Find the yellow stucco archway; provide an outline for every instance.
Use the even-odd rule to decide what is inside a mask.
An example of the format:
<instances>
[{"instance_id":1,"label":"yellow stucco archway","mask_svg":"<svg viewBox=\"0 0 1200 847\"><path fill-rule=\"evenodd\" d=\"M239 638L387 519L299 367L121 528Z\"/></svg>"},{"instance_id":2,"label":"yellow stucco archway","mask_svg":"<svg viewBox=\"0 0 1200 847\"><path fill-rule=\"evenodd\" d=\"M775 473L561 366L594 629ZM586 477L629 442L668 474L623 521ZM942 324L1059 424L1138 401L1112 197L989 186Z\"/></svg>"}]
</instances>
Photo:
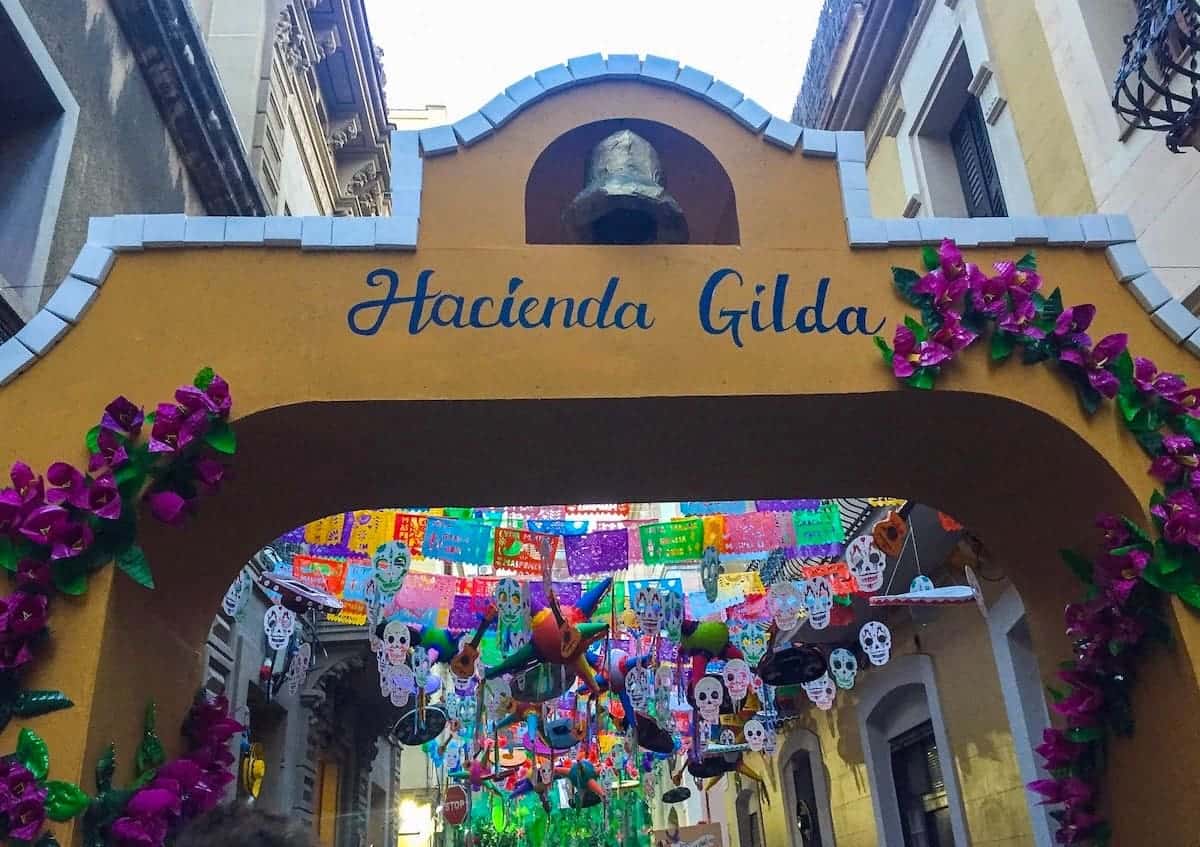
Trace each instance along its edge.
<instances>
[{"instance_id":1,"label":"yellow stucco archway","mask_svg":"<svg viewBox=\"0 0 1200 847\"><path fill-rule=\"evenodd\" d=\"M915 265L914 246L851 250L847 240L847 157L817 157L769 143L703 98L635 79L604 79L545 97L477 144L419 161L419 246L414 250L301 249L292 245L233 246L250 223L223 223L224 245L120 252L85 317L0 392L6 456L39 465L83 456L82 435L117 393L152 404L205 364L215 367L232 385L241 444L232 483L183 531L146 526L144 541L160 587L150 594L107 569L82 600L59 598L53 643L29 684L66 687L77 707L38 719L62 778L79 778L109 740L134 750L144 701L153 696L165 715L180 715L200 675L199 651L219 597L241 563L265 541L308 519L345 509L413 502L588 502L897 492L947 510L979 531L1025 597L1045 676L1069 653L1060 615L1079 589L1057 561L1056 549L1087 541L1095 513L1112 509L1142 519L1151 487L1144 455L1109 410L1087 420L1070 389L1047 368L990 365L981 354L963 356L932 394L901 389L880 362L868 333L890 331L906 307L891 289L890 265ZM550 142L579 125L620 117L667 123L703 144L728 172L736 193L740 245L617 246L527 245L523 218L528 170ZM1177 608L1177 648L1148 662L1137 695L1138 736L1114 745L1108 786L1116 843L1186 844L1195 823L1188 791L1200 770L1200 741L1193 716L1200 710L1200 628L1190 612ZM1042 274L1071 301L1098 305L1097 332L1128 331L1132 349L1174 372L1192 370L1190 357L1149 321L1114 277L1101 249L1038 247ZM548 298L600 299L613 290L606 327L537 325ZM310 218L275 243L330 248L341 232L354 242L360 227ZM453 293L414 320L411 298L422 275L429 292ZM772 297L785 273L789 279L780 322L818 330L774 329ZM498 321L511 292L514 327L460 328L453 323ZM981 265L1025 251L1012 246L973 250ZM758 299L761 312L740 318L740 347L727 326ZM151 217L141 221L137 246L150 245ZM13 745L15 721L0 743Z\"/></svg>"}]
</instances>

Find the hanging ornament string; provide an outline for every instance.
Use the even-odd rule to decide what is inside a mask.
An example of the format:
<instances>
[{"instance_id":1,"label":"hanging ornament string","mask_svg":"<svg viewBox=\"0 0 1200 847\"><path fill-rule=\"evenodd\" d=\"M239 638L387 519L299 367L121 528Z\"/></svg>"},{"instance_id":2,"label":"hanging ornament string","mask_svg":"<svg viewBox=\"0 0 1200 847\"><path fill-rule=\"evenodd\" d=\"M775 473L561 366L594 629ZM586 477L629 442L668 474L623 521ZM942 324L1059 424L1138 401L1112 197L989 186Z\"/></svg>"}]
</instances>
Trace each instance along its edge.
<instances>
[{"instance_id":1,"label":"hanging ornament string","mask_svg":"<svg viewBox=\"0 0 1200 847\"><path fill-rule=\"evenodd\" d=\"M883 593L890 596L894 581L899 572L905 550L908 548L910 541L913 542L914 550L914 555L916 551L915 544L915 536L910 523L910 530L904 540L900 553L897 557L895 566ZM920 568L919 559L919 555L917 558L918 569Z\"/></svg>"}]
</instances>

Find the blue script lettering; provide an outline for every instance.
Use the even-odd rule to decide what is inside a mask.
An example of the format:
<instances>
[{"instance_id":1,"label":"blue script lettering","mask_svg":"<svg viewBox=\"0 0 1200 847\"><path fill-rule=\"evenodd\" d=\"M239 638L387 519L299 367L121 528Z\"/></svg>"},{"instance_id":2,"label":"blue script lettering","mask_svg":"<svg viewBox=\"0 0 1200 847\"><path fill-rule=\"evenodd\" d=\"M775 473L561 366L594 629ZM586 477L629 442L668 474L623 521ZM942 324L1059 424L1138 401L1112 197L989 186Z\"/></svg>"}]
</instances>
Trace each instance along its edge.
<instances>
[{"instance_id":1,"label":"blue script lettering","mask_svg":"<svg viewBox=\"0 0 1200 847\"><path fill-rule=\"evenodd\" d=\"M748 306L740 308L721 308L714 317L714 297L719 287L728 280L735 281L738 288L744 287L744 279L736 269L724 268L714 272L703 286L698 303L699 320L703 331L712 335L728 334L736 347L744 347L743 324L748 323L749 330L758 333L770 331L777 333L791 332L824 334L835 330L844 335L875 335L883 328L884 320L870 328L867 306L852 306L843 308L831 324L826 319L826 302L830 281L828 277L819 279L815 296L811 302L792 313L788 311L787 298L790 279L788 274L777 274L768 304L759 299L768 291L765 284L754 285L754 299ZM769 308L769 317L763 315L764 306Z\"/></svg>"},{"instance_id":2,"label":"blue script lettering","mask_svg":"<svg viewBox=\"0 0 1200 847\"><path fill-rule=\"evenodd\" d=\"M649 330L655 323L645 302L618 301L620 277L610 277L601 296L581 298L554 296L525 296L520 290L525 281L518 277L510 278L506 293L497 309L495 298L488 296L469 298L452 292L430 291L430 281L435 271L426 268L418 274L411 294L400 294L400 278L394 270L382 267L368 274L365 281L372 288L386 288L386 294L376 299L365 299L351 307L346 315L349 328L355 334L369 336L377 334L386 322L392 307L407 309L407 327L409 335L418 335L431 325L463 329L484 329L497 327L531 329L560 327L628 330L632 329Z\"/></svg>"}]
</instances>

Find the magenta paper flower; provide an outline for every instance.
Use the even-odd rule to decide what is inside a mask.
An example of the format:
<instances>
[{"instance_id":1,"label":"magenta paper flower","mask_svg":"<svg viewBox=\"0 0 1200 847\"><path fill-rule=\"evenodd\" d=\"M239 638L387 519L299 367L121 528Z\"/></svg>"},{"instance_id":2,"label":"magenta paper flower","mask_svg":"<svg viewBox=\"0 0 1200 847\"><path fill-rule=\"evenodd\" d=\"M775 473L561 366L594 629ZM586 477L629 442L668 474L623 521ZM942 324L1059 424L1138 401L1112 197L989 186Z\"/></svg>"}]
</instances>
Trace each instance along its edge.
<instances>
[{"instance_id":1,"label":"magenta paper flower","mask_svg":"<svg viewBox=\"0 0 1200 847\"><path fill-rule=\"evenodd\" d=\"M1161 395L1163 400L1167 407L1170 414L1177 415L1188 415L1194 417L1200 417L1200 387L1190 389L1184 389L1174 393Z\"/></svg>"},{"instance_id":2,"label":"magenta paper flower","mask_svg":"<svg viewBox=\"0 0 1200 847\"><path fill-rule=\"evenodd\" d=\"M1151 507L1151 512L1163 522L1163 538L1173 544L1187 544L1200 547L1200 507L1191 491L1182 490L1170 493L1164 501Z\"/></svg>"},{"instance_id":3,"label":"magenta paper flower","mask_svg":"<svg viewBox=\"0 0 1200 847\"><path fill-rule=\"evenodd\" d=\"M228 383L218 375L214 375L205 391L214 409L220 418L224 419L228 417L231 410L232 400Z\"/></svg>"},{"instance_id":4,"label":"magenta paper flower","mask_svg":"<svg viewBox=\"0 0 1200 847\"><path fill-rule=\"evenodd\" d=\"M1120 556L1106 556L1101 558L1098 569L1102 577L1103 586L1107 594L1120 605L1126 603L1133 591L1141 581L1141 576L1150 561L1150 553L1139 549Z\"/></svg>"},{"instance_id":5,"label":"magenta paper flower","mask_svg":"<svg viewBox=\"0 0 1200 847\"><path fill-rule=\"evenodd\" d=\"M89 461L89 471L93 472L103 467L117 469L123 466L128 460L128 453L124 444L119 436L109 429L101 429L98 438L98 452L92 455Z\"/></svg>"},{"instance_id":6,"label":"magenta paper flower","mask_svg":"<svg viewBox=\"0 0 1200 847\"><path fill-rule=\"evenodd\" d=\"M1186 389L1186 383L1177 375L1159 371L1153 361L1143 357L1134 357L1134 365L1133 380L1139 391L1148 396L1170 396L1178 394Z\"/></svg>"},{"instance_id":7,"label":"magenta paper flower","mask_svg":"<svg viewBox=\"0 0 1200 847\"><path fill-rule=\"evenodd\" d=\"M52 542L52 537L56 535L62 525L68 523L68 514L64 508L54 505L45 505L34 508L27 514L20 527L20 533L32 542L45 546L50 546Z\"/></svg>"},{"instance_id":8,"label":"magenta paper flower","mask_svg":"<svg viewBox=\"0 0 1200 847\"><path fill-rule=\"evenodd\" d=\"M937 250L937 256L941 272L948 278L952 279L964 274L966 264L960 249L952 239L943 239Z\"/></svg>"},{"instance_id":9,"label":"magenta paper flower","mask_svg":"<svg viewBox=\"0 0 1200 847\"><path fill-rule=\"evenodd\" d=\"M134 438L140 433L144 420L143 410L123 396L118 396L106 408L102 416L101 423L101 428Z\"/></svg>"},{"instance_id":10,"label":"magenta paper flower","mask_svg":"<svg viewBox=\"0 0 1200 847\"><path fill-rule=\"evenodd\" d=\"M67 462L54 462L47 470L46 477L51 486L45 493L46 502L53 504L69 503L78 508L87 508L87 494L84 474Z\"/></svg>"},{"instance_id":11,"label":"magenta paper flower","mask_svg":"<svg viewBox=\"0 0 1200 847\"><path fill-rule=\"evenodd\" d=\"M1098 516L1095 526L1103 531L1106 547L1112 549L1125 546L1131 537L1128 527L1122 519L1110 514Z\"/></svg>"},{"instance_id":12,"label":"magenta paper flower","mask_svg":"<svg viewBox=\"0 0 1200 847\"><path fill-rule=\"evenodd\" d=\"M1156 457L1153 461L1149 473L1157 479L1168 484L1181 481L1200 464L1200 459L1196 454L1196 446L1191 438L1183 435L1172 435L1164 438L1162 444L1165 453Z\"/></svg>"},{"instance_id":13,"label":"magenta paper flower","mask_svg":"<svg viewBox=\"0 0 1200 847\"><path fill-rule=\"evenodd\" d=\"M1045 779L1031 782L1028 787L1033 791L1043 797L1042 805L1057 804L1066 804L1072 806L1088 803L1094 795L1094 789L1088 782L1076 777L1068 777L1061 779Z\"/></svg>"},{"instance_id":14,"label":"magenta paper flower","mask_svg":"<svg viewBox=\"0 0 1200 847\"><path fill-rule=\"evenodd\" d=\"M118 847L160 847L165 841L168 831L168 822L164 816L145 818L138 818L128 816L117 819L112 825L110 831L113 838Z\"/></svg>"},{"instance_id":15,"label":"magenta paper flower","mask_svg":"<svg viewBox=\"0 0 1200 847\"><path fill-rule=\"evenodd\" d=\"M185 385L178 388L175 393L176 401L189 415L196 412L215 413L216 409L211 399L206 392L192 385Z\"/></svg>"},{"instance_id":16,"label":"magenta paper flower","mask_svg":"<svg viewBox=\"0 0 1200 847\"><path fill-rule=\"evenodd\" d=\"M160 785L156 787L148 787L138 790L129 800L124 811L129 815L138 818L147 818L178 815L181 809L178 791Z\"/></svg>"},{"instance_id":17,"label":"magenta paper flower","mask_svg":"<svg viewBox=\"0 0 1200 847\"><path fill-rule=\"evenodd\" d=\"M1073 346L1084 347L1090 347L1092 343L1087 331L1095 317L1096 307L1091 304L1082 304L1064 309L1057 318L1053 334Z\"/></svg>"},{"instance_id":18,"label":"magenta paper flower","mask_svg":"<svg viewBox=\"0 0 1200 847\"><path fill-rule=\"evenodd\" d=\"M52 529L50 538L51 550L51 559L55 560L75 557L86 551L91 545L94 540L94 534L89 524L81 521L65 521L56 524Z\"/></svg>"},{"instance_id":19,"label":"magenta paper flower","mask_svg":"<svg viewBox=\"0 0 1200 847\"><path fill-rule=\"evenodd\" d=\"M48 615L48 600L45 594L35 594L18 591L7 597L7 632L22 638L40 633L46 626Z\"/></svg>"},{"instance_id":20,"label":"magenta paper flower","mask_svg":"<svg viewBox=\"0 0 1200 847\"><path fill-rule=\"evenodd\" d=\"M1056 770L1068 767L1075 762L1085 749L1085 745L1070 741L1062 731L1054 728L1048 728L1043 731L1043 742L1035 747L1035 751L1043 758L1046 770Z\"/></svg>"},{"instance_id":21,"label":"magenta paper flower","mask_svg":"<svg viewBox=\"0 0 1200 847\"><path fill-rule=\"evenodd\" d=\"M35 474L31 467L27 464L22 462L15 462L11 467L10 476L14 489L20 497L22 503L27 507L39 505L44 501L44 483L41 477Z\"/></svg>"},{"instance_id":22,"label":"magenta paper flower","mask_svg":"<svg viewBox=\"0 0 1200 847\"><path fill-rule=\"evenodd\" d=\"M15 580L19 589L37 591L48 591L53 583L49 565L42 561L30 558L24 558L18 563Z\"/></svg>"},{"instance_id":23,"label":"magenta paper flower","mask_svg":"<svg viewBox=\"0 0 1200 847\"><path fill-rule=\"evenodd\" d=\"M1127 334L1119 333L1107 336L1099 341L1090 351L1085 348L1061 350L1059 359L1074 365L1084 370L1092 387L1102 395L1110 399L1116 396L1120 384L1118 378L1107 368L1125 351L1127 344Z\"/></svg>"},{"instance_id":24,"label":"magenta paper flower","mask_svg":"<svg viewBox=\"0 0 1200 847\"><path fill-rule=\"evenodd\" d=\"M148 495L147 499L153 516L160 521L169 525L176 526L181 525L187 515L189 502L174 491L158 491Z\"/></svg>"},{"instance_id":25,"label":"magenta paper flower","mask_svg":"<svg viewBox=\"0 0 1200 847\"><path fill-rule=\"evenodd\" d=\"M8 811L8 836L9 840L33 841L41 831L45 823L46 817L45 803L48 792L44 789L24 792Z\"/></svg>"},{"instance_id":26,"label":"magenta paper flower","mask_svg":"<svg viewBox=\"0 0 1200 847\"><path fill-rule=\"evenodd\" d=\"M901 325L896 327L893 343L893 372L897 378L904 379L913 375L918 368L937 366L951 358L951 351L943 345L930 341L917 342L915 334L908 327Z\"/></svg>"},{"instance_id":27,"label":"magenta paper flower","mask_svg":"<svg viewBox=\"0 0 1200 847\"><path fill-rule=\"evenodd\" d=\"M968 291L968 281L965 275L961 274L951 277L947 272L936 270L924 275L913 287L914 293L927 295L932 301L932 307L939 313L958 317L953 308L959 299Z\"/></svg>"},{"instance_id":28,"label":"magenta paper flower","mask_svg":"<svg viewBox=\"0 0 1200 847\"><path fill-rule=\"evenodd\" d=\"M1027 297L1041 288L1042 281L1040 276L1036 271L1018 267L1013 261L1002 261L994 265L998 278L1003 281L1013 295Z\"/></svg>"},{"instance_id":29,"label":"magenta paper flower","mask_svg":"<svg viewBox=\"0 0 1200 847\"><path fill-rule=\"evenodd\" d=\"M957 353L972 343L978 338L978 334L964 326L954 314L953 319L946 320L940 329L933 333L930 340L935 344L939 344L953 353Z\"/></svg>"},{"instance_id":30,"label":"magenta paper flower","mask_svg":"<svg viewBox=\"0 0 1200 847\"><path fill-rule=\"evenodd\" d=\"M988 278L981 273L971 277L970 294L971 303L974 310L994 319L1000 318L1007 310L1008 283L1000 277L994 277Z\"/></svg>"},{"instance_id":31,"label":"magenta paper flower","mask_svg":"<svg viewBox=\"0 0 1200 847\"><path fill-rule=\"evenodd\" d=\"M1045 332L1035 324L1037 309L1031 297L1014 289L1009 295L1010 307L1007 312L1003 314L998 323L1000 329L1011 334L1037 341L1045 338Z\"/></svg>"},{"instance_id":32,"label":"magenta paper flower","mask_svg":"<svg viewBox=\"0 0 1200 847\"><path fill-rule=\"evenodd\" d=\"M1062 670L1058 672L1059 678L1071 685L1072 689L1068 695L1053 705L1053 709L1076 724L1093 725L1104 704L1103 692L1091 678L1077 670Z\"/></svg>"},{"instance_id":33,"label":"magenta paper flower","mask_svg":"<svg viewBox=\"0 0 1200 847\"><path fill-rule=\"evenodd\" d=\"M217 491L226 471L224 465L210 457L200 457L194 465L198 481L207 493L213 493Z\"/></svg>"},{"instance_id":34,"label":"magenta paper flower","mask_svg":"<svg viewBox=\"0 0 1200 847\"><path fill-rule=\"evenodd\" d=\"M27 641L17 640L4 641L0 640L0 670L16 671L28 665L33 660L33 654Z\"/></svg>"},{"instance_id":35,"label":"magenta paper flower","mask_svg":"<svg viewBox=\"0 0 1200 847\"><path fill-rule=\"evenodd\" d=\"M18 492L10 488L0 489L0 536L13 536L20 527L25 515L24 505Z\"/></svg>"},{"instance_id":36,"label":"magenta paper flower","mask_svg":"<svg viewBox=\"0 0 1200 847\"><path fill-rule=\"evenodd\" d=\"M94 480L91 485L87 488L85 508L90 511L98 517L109 520L114 520L120 517L122 509L122 502L118 487L111 472L106 472Z\"/></svg>"},{"instance_id":37,"label":"magenta paper flower","mask_svg":"<svg viewBox=\"0 0 1200 847\"><path fill-rule=\"evenodd\" d=\"M1055 837L1057 842L1064 845L1071 845L1080 844L1090 840L1097 827L1103 822L1102 818L1087 809L1076 806L1070 806L1065 809L1063 818L1059 821L1059 827Z\"/></svg>"}]
</instances>

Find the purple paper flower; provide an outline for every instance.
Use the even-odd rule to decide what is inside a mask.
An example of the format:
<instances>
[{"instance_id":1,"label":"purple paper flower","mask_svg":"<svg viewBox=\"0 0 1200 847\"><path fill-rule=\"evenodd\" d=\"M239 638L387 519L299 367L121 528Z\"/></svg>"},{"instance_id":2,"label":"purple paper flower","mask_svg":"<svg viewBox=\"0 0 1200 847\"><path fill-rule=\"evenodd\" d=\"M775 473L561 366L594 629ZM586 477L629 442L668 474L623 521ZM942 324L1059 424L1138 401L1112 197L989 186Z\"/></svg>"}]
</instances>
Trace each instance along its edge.
<instances>
[{"instance_id":1,"label":"purple paper flower","mask_svg":"<svg viewBox=\"0 0 1200 847\"><path fill-rule=\"evenodd\" d=\"M960 273L953 277L941 270L935 270L924 275L916 284L913 289L915 293L927 295L931 298L933 307L938 313L952 316L957 319L957 314L953 309L959 298L963 296L968 289L968 282L966 276Z\"/></svg>"},{"instance_id":2,"label":"purple paper flower","mask_svg":"<svg viewBox=\"0 0 1200 847\"><path fill-rule=\"evenodd\" d=\"M1165 453L1156 457L1153 461L1149 472L1152 476L1167 484L1180 482L1200 464L1200 459L1196 454L1196 445L1190 437L1178 435L1164 437L1162 444Z\"/></svg>"},{"instance_id":3,"label":"purple paper flower","mask_svg":"<svg viewBox=\"0 0 1200 847\"><path fill-rule=\"evenodd\" d=\"M151 493L147 498L152 513L155 518L170 525L176 526L181 524L186 517L190 503L174 491L165 490Z\"/></svg>"},{"instance_id":4,"label":"purple paper flower","mask_svg":"<svg viewBox=\"0 0 1200 847\"><path fill-rule=\"evenodd\" d=\"M1070 345L1082 347L1090 347L1092 343L1087 331L1096 315L1096 307L1091 304L1082 304L1064 309L1057 319L1054 330L1054 335L1065 340Z\"/></svg>"},{"instance_id":5,"label":"purple paper flower","mask_svg":"<svg viewBox=\"0 0 1200 847\"><path fill-rule=\"evenodd\" d=\"M998 277L988 278L981 273L976 277L972 277L970 298L974 309L993 319L998 319L1006 312L1008 287L1006 281Z\"/></svg>"},{"instance_id":6,"label":"purple paper flower","mask_svg":"<svg viewBox=\"0 0 1200 847\"><path fill-rule=\"evenodd\" d=\"M1043 797L1042 805L1057 804L1078 805L1088 803L1094 795L1094 788L1087 782L1077 777L1069 777L1061 779L1045 779L1032 782L1028 787L1033 791Z\"/></svg>"},{"instance_id":7,"label":"purple paper flower","mask_svg":"<svg viewBox=\"0 0 1200 847\"><path fill-rule=\"evenodd\" d=\"M219 417L223 419L227 418L231 410L232 400L228 383L218 375L214 375L205 391Z\"/></svg>"},{"instance_id":8,"label":"purple paper flower","mask_svg":"<svg viewBox=\"0 0 1200 847\"><path fill-rule=\"evenodd\" d=\"M1018 267L1013 261L1004 261L994 264L998 279L1002 280L1009 290L1015 296L1028 296L1040 289L1042 282L1040 275L1036 271Z\"/></svg>"},{"instance_id":9,"label":"purple paper flower","mask_svg":"<svg viewBox=\"0 0 1200 847\"><path fill-rule=\"evenodd\" d=\"M901 325L896 328L893 343L893 371L896 377L902 379L912 376L918 368L937 366L952 357L951 351L943 345L928 341L918 343L914 334L908 327Z\"/></svg>"},{"instance_id":10,"label":"purple paper flower","mask_svg":"<svg viewBox=\"0 0 1200 847\"><path fill-rule=\"evenodd\" d=\"M210 413L215 413L216 409L211 399L206 392L192 385L185 385L178 388L175 393L175 398L178 404L189 414L197 412Z\"/></svg>"},{"instance_id":11,"label":"purple paper flower","mask_svg":"<svg viewBox=\"0 0 1200 847\"><path fill-rule=\"evenodd\" d=\"M1187 544L1200 547L1200 507L1191 491L1181 490L1170 494L1161 502L1151 507L1151 512L1163 522L1163 538L1173 544Z\"/></svg>"},{"instance_id":12,"label":"purple paper flower","mask_svg":"<svg viewBox=\"0 0 1200 847\"><path fill-rule=\"evenodd\" d=\"M165 840L168 832L168 822L165 817L139 818L126 816L118 819L113 823L110 829L111 834L118 847L161 847Z\"/></svg>"},{"instance_id":13,"label":"purple paper flower","mask_svg":"<svg viewBox=\"0 0 1200 847\"><path fill-rule=\"evenodd\" d=\"M1186 389L1186 385L1182 378L1177 375L1158 371L1153 361L1143 357L1135 357L1134 364L1133 380L1138 389L1144 394L1150 396L1170 396L1178 394Z\"/></svg>"},{"instance_id":14,"label":"purple paper flower","mask_svg":"<svg viewBox=\"0 0 1200 847\"><path fill-rule=\"evenodd\" d=\"M1128 527L1121 518L1111 514L1099 516L1096 521L1096 526L1102 530L1104 534L1105 543L1108 549L1114 549L1126 545L1131 537Z\"/></svg>"},{"instance_id":15,"label":"purple paper flower","mask_svg":"<svg viewBox=\"0 0 1200 847\"><path fill-rule=\"evenodd\" d=\"M51 570L48 564L40 560L29 558L24 558L18 563L15 580L19 589L37 591L48 591L52 584ZM0 624L0 629L4 628Z\"/></svg>"},{"instance_id":16,"label":"purple paper flower","mask_svg":"<svg viewBox=\"0 0 1200 847\"><path fill-rule=\"evenodd\" d=\"M112 474L108 472L95 479L86 492L86 508L98 517L109 520L115 520L120 517L122 510L122 502L118 487Z\"/></svg>"},{"instance_id":17,"label":"purple paper flower","mask_svg":"<svg viewBox=\"0 0 1200 847\"><path fill-rule=\"evenodd\" d=\"M86 522L78 521L66 521L55 524L51 532L51 559L55 560L69 558L80 555L90 547L94 539L94 535L91 528Z\"/></svg>"},{"instance_id":18,"label":"purple paper flower","mask_svg":"<svg viewBox=\"0 0 1200 847\"><path fill-rule=\"evenodd\" d=\"M46 626L48 615L48 600L45 594L38 594L16 591L7 598L7 633L20 638L25 638L40 633Z\"/></svg>"},{"instance_id":19,"label":"purple paper flower","mask_svg":"<svg viewBox=\"0 0 1200 847\"><path fill-rule=\"evenodd\" d=\"M119 396L107 406L102 416L101 428L134 438L139 434L143 424L144 418L143 410L123 396Z\"/></svg>"},{"instance_id":20,"label":"purple paper flower","mask_svg":"<svg viewBox=\"0 0 1200 847\"><path fill-rule=\"evenodd\" d=\"M1103 691L1088 676L1078 670L1063 670L1058 672L1059 678L1072 686L1070 693L1061 700L1053 705L1053 709L1076 724L1093 725L1104 704Z\"/></svg>"},{"instance_id":21,"label":"purple paper flower","mask_svg":"<svg viewBox=\"0 0 1200 847\"><path fill-rule=\"evenodd\" d=\"M1043 758L1046 770L1056 770L1067 767L1074 763L1085 749L1084 745L1070 741L1062 731L1054 728L1048 728L1043 731L1043 742L1035 747L1035 751Z\"/></svg>"},{"instance_id":22,"label":"purple paper flower","mask_svg":"<svg viewBox=\"0 0 1200 847\"><path fill-rule=\"evenodd\" d=\"M1091 838L1096 828L1102 823L1103 819L1088 809L1073 805L1066 808L1055 837L1058 843L1066 845L1073 845L1083 843Z\"/></svg>"},{"instance_id":23,"label":"purple paper flower","mask_svg":"<svg viewBox=\"0 0 1200 847\"><path fill-rule=\"evenodd\" d=\"M20 527L23 520L25 511L20 495L13 488L0 489L0 536L13 536Z\"/></svg>"},{"instance_id":24,"label":"purple paper flower","mask_svg":"<svg viewBox=\"0 0 1200 847\"><path fill-rule=\"evenodd\" d=\"M1009 295L1010 308L1001 317L998 324L1000 329L1017 336L1037 341L1045 338L1045 332L1034 323L1037 317L1037 309L1032 299L1026 294L1021 293L1017 290L1012 290Z\"/></svg>"},{"instance_id":25,"label":"purple paper flower","mask_svg":"<svg viewBox=\"0 0 1200 847\"><path fill-rule=\"evenodd\" d=\"M84 474L68 463L59 461L52 464L47 470L46 477L51 486L45 493L46 501L52 504L68 503L79 508L87 508L87 492Z\"/></svg>"},{"instance_id":26,"label":"purple paper flower","mask_svg":"<svg viewBox=\"0 0 1200 847\"><path fill-rule=\"evenodd\" d=\"M1144 550L1138 549L1121 556L1104 556L1099 561L1097 571L1106 593L1117 605L1125 605L1133 591L1141 583L1141 576L1150 560L1150 554Z\"/></svg>"},{"instance_id":27,"label":"purple paper flower","mask_svg":"<svg viewBox=\"0 0 1200 847\"><path fill-rule=\"evenodd\" d=\"M45 546L51 546L52 538L68 520L68 514L63 507L55 505L45 505L35 508L26 515L20 527L20 533L32 542Z\"/></svg>"},{"instance_id":28,"label":"purple paper flower","mask_svg":"<svg viewBox=\"0 0 1200 847\"><path fill-rule=\"evenodd\" d=\"M978 338L978 334L966 327L954 315L954 320L946 320L941 327L931 336L931 341L944 347L952 353L956 353L968 346Z\"/></svg>"},{"instance_id":29,"label":"purple paper flower","mask_svg":"<svg viewBox=\"0 0 1200 847\"><path fill-rule=\"evenodd\" d=\"M223 464L209 457L200 457L195 464L195 471L200 485L209 493L215 493L218 489L226 470Z\"/></svg>"},{"instance_id":30,"label":"purple paper flower","mask_svg":"<svg viewBox=\"0 0 1200 847\"><path fill-rule=\"evenodd\" d=\"M11 467L10 476L14 489L19 496L23 505L27 507L39 505L44 501L44 483L41 477L35 474L31 467L27 464L22 462L15 462Z\"/></svg>"},{"instance_id":31,"label":"purple paper flower","mask_svg":"<svg viewBox=\"0 0 1200 847\"><path fill-rule=\"evenodd\" d=\"M128 460L128 452L120 436L108 429L101 429L98 438L98 452L92 455L89 461L89 471L93 472L103 467L117 469L123 466Z\"/></svg>"},{"instance_id":32,"label":"purple paper flower","mask_svg":"<svg viewBox=\"0 0 1200 847\"><path fill-rule=\"evenodd\" d=\"M948 278L952 279L962 275L965 270L965 261L960 249L952 239L943 239L937 250L937 256L941 272Z\"/></svg>"},{"instance_id":33,"label":"purple paper flower","mask_svg":"<svg viewBox=\"0 0 1200 847\"><path fill-rule=\"evenodd\" d=\"M33 659L32 652L27 641L21 640L0 641L0 670L16 671L28 665Z\"/></svg>"},{"instance_id":34,"label":"purple paper flower","mask_svg":"<svg viewBox=\"0 0 1200 847\"><path fill-rule=\"evenodd\" d=\"M1060 351L1060 359L1080 368L1085 372L1092 387L1101 394L1110 399L1116 396L1120 384L1118 378L1108 369L1114 361L1126 349L1127 335L1123 333L1108 335L1099 341L1090 351L1086 348L1068 349Z\"/></svg>"},{"instance_id":35,"label":"purple paper flower","mask_svg":"<svg viewBox=\"0 0 1200 847\"><path fill-rule=\"evenodd\" d=\"M148 818L166 815L176 815L181 811L179 793L161 784L157 787L146 787L139 790L130 798L126 806L125 810L128 815L138 818Z\"/></svg>"},{"instance_id":36,"label":"purple paper flower","mask_svg":"<svg viewBox=\"0 0 1200 847\"><path fill-rule=\"evenodd\" d=\"M8 836L9 840L33 841L41 831L45 823L46 817L45 803L48 792L44 789L27 791L19 797L8 811Z\"/></svg>"},{"instance_id":37,"label":"purple paper flower","mask_svg":"<svg viewBox=\"0 0 1200 847\"><path fill-rule=\"evenodd\" d=\"M1200 417L1200 388L1185 389L1169 394L1161 394L1162 398L1167 407L1170 414L1175 415L1188 415L1194 417Z\"/></svg>"}]
</instances>

